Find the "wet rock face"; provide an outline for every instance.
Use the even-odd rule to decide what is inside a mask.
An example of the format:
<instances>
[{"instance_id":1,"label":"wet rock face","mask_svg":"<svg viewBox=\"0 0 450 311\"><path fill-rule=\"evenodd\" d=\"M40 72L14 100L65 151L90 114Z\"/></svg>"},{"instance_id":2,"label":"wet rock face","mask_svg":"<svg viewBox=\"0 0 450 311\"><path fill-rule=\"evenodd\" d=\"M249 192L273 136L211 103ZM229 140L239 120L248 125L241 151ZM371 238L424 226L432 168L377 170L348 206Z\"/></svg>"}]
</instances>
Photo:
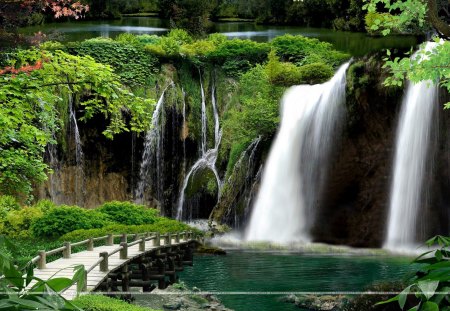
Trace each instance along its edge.
<instances>
[{"instance_id":1,"label":"wet rock face","mask_svg":"<svg viewBox=\"0 0 450 311\"><path fill-rule=\"evenodd\" d=\"M371 247L381 246L384 236L389 198L390 179L392 166L393 147L395 139L396 121L402 97L402 90L389 90L381 86L384 77L380 68L381 63L368 59L352 65L347 75L347 126L335 152L330 168L328 180L322 195L313 235L316 241L365 247Z\"/></svg>"}]
</instances>

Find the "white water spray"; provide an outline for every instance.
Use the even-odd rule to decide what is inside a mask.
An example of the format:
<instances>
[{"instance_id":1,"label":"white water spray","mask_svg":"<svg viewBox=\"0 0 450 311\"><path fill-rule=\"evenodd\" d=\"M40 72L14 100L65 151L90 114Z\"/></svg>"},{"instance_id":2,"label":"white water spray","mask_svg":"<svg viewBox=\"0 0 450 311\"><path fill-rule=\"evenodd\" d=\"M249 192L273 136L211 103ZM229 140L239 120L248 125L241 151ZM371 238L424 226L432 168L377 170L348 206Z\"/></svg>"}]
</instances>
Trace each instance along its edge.
<instances>
[{"instance_id":1,"label":"white water spray","mask_svg":"<svg viewBox=\"0 0 450 311\"><path fill-rule=\"evenodd\" d=\"M391 191L388 232L384 247L394 251L407 251L414 250L418 245L417 235L420 226L419 221L420 209L424 205L426 188L424 181L427 166L430 160L430 147L433 126L438 107L437 103L438 87L430 81L424 81L416 84L408 83L407 91L403 101L397 133L395 158L394 163L394 174ZM425 47L425 51L432 51L436 44L429 42ZM417 57L417 53L412 57Z\"/></svg>"},{"instance_id":2,"label":"white water spray","mask_svg":"<svg viewBox=\"0 0 450 311\"><path fill-rule=\"evenodd\" d=\"M336 74L329 82L319 85L304 85L293 87L287 91L283 99L282 119L279 131L270 153L264 172L261 187L252 214L248 229L246 233L246 240L269 241L284 243L299 240L306 242L310 240L309 230L314 220L314 201L317 196L304 188L307 182L314 182L314 185L307 185L319 193L321 185L321 179L315 170L322 170L320 166L324 160L328 160L329 146L333 141L333 135L337 132L338 126L342 119L345 100L346 70L350 66L348 62L340 68Z\"/></svg>"}]
</instances>

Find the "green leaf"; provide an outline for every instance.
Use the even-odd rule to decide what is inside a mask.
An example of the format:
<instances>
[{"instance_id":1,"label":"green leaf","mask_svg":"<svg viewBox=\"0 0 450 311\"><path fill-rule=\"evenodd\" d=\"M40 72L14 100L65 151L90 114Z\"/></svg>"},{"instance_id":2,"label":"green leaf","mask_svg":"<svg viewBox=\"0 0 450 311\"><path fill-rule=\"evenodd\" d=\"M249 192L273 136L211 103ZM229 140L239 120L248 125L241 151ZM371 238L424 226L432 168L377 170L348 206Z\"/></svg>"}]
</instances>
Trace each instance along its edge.
<instances>
[{"instance_id":1,"label":"green leaf","mask_svg":"<svg viewBox=\"0 0 450 311\"><path fill-rule=\"evenodd\" d=\"M439 281L419 281L418 284L419 289L420 289L427 299L427 300L434 296L435 292L439 285Z\"/></svg>"},{"instance_id":2,"label":"green leaf","mask_svg":"<svg viewBox=\"0 0 450 311\"><path fill-rule=\"evenodd\" d=\"M439 306L435 303L430 301L426 301L421 308L421 311L439 311Z\"/></svg>"},{"instance_id":3,"label":"green leaf","mask_svg":"<svg viewBox=\"0 0 450 311\"><path fill-rule=\"evenodd\" d=\"M404 289L398 296L398 301L401 309L403 309L406 303L407 298L410 293L410 290L413 285L411 285Z\"/></svg>"}]
</instances>

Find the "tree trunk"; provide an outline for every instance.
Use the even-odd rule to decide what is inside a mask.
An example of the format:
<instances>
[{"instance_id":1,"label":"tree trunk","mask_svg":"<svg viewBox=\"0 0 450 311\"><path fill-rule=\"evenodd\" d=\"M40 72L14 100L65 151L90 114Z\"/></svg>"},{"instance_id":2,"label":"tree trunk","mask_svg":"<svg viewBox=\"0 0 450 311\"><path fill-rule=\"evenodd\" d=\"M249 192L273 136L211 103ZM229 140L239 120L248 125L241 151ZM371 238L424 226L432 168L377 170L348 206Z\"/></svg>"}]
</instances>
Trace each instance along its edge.
<instances>
[{"instance_id":1,"label":"tree trunk","mask_svg":"<svg viewBox=\"0 0 450 311\"><path fill-rule=\"evenodd\" d=\"M428 9L428 20L440 35L446 38L450 38L450 27L447 23L440 19L439 15L438 14L438 10L436 0L429 0L427 1Z\"/></svg>"}]
</instances>

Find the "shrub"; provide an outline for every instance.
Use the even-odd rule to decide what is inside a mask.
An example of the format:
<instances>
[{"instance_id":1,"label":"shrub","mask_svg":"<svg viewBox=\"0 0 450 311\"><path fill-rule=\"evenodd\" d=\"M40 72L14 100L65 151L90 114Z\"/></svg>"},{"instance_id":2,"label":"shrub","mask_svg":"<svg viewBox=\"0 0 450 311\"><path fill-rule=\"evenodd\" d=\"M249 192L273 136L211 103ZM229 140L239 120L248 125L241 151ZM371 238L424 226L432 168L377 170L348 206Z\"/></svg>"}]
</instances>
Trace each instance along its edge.
<instances>
[{"instance_id":1,"label":"shrub","mask_svg":"<svg viewBox=\"0 0 450 311\"><path fill-rule=\"evenodd\" d=\"M128 202L124 202L113 201L104 204L95 210L106 215L111 220L118 224L133 225L137 225L150 224L154 223L159 214L159 212L155 209L149 209L144 206L138 205Z\"/></svg>"},{"instance_id":2,"label":"shrub","mask_svg":"<svg viewBox=\"0 0 450 311\"><path fill-rule=\"evenodd\" d=\"M221 65L228 61L233 60L246 60L252 64L261 63L267 59L267 55L270 50L269 44L265 43L259 43L249 40L232 39L224 41L212 52L208 54L212 61Z\"/></svg>"},{"instance_id":3,"label":"shrub","mask_svg":"<svg viewBox=\"0 0 450 311\"><path fill-rule=\"evenodd\" d=\"M39 46L40 49L49 51L64 50L62 51L66 50L66 49L65 45L60 42L54 41L48 41L41 43Z\"/></svg>"},{"instance_id":4,"label":"shrub","mask_svg":"<svg viewBox=\"0 0 450 311\"><path fill-rule=\"evenodd\" d=\"M88 210L75 206L67 206L63 205L61 206L52 208L39 219L38 219L32 224L31 229L35 236L40 237L44 237L55 238L72 231L79 229L87 229L100 228L112 223L105 214L92 210Z\"/></svg>"},{"instance_id":5,"label":"shrub","mask_svg":"<svg viewBox=\"0 0 450 311\"><path fill-rule=\"evenodd\" d=\"M126 302L121 300L99 295L84 295L76 298L73 303L85 311L151 311L151 309L130 304Z\"/></svg>"},{"instance_id":6,"label":"shrub","mask_svg":"<svg viewBox=\"0 0 450 311\"><path fill-rule=\"evenodd\" d=\"M6 216L4 223L4 227L2 233L10 237L15 238L32 238L32 233L30 229L33 223L34 222L42 217L44 214L40 208L32 207L25 207L19 210L10 211Z\"/></svg>"},{"instance_id":7,"label":"shrub","mask_svg":"<svg viewBox=\"0 0 450 311\"><path fill-rule=\"evenodd\" d=\"M314 38L307 38L299 35L295 36L288 34L275 38L271 43L272 47L277 51L277 55L281 58L282 61L287 61L302 65L312 62L307 60L310 57L314 57L314 62L320 60L325 63L334 67L337 66L350 57L349 55L335 50L331 44L326 42L322 42Z\"/></svg>"},{"instance_id":8,"label":"shrub","mask_svg":"<svg viewBox=\"0 0 450 311\"><path fill-rule=\"evenodd\" d=\"M130 36L122 36L120 42L109 39L97 38L83 41L83 42L71 45L69 49L72 53L82 55L90 55L98 62L112 66L117 74L121 77L122 82L130 86L141 86L146 84L154 73L158 71L158 59L149 53L143 48L135 43L140 41L134 36L130 44Z\"/></svg>"},{"instance_id":9,"label":"shrub","mask_svg":"<svg viewBox=\"0 0 450 311\"><path fill-rule=\"evenodd\" d=\"M314 64L309 64L299 67L298 70L299 77L301 81L306 83L313 84L323 83L332 77L334 73L332 67L326 64L322 63L312 63Z\"/></svg>"},{"instance_id":10,"label":"shrub","mask_svg":"<svg viewBox=\"0 0 450 311\"><path fill-rule=\"evenodd\" d=\"M82 229L71 232L64 235L59 239L62 241L71 241L73 242L85 240L89 238L95 237L99 237L104 236L108 234L135 234L149 232L158 232L162 234L164 233L173 232L192 231L197 233L201 233L198 230L178 221L171 219L160 217L153 224L149 225L130 226L124 225L111 225L98 229Z\"/></svg>"},{"instance_id":11,"label":"shrub","mask_svg":"<svg viewBox=\"0 0 450 311\"><path fill-rule=\"evenodd\" d=\"M172 29L167 35L167 37L172 39L176 41L178 45L187 44L189 44L193 42L194 41L192 37L190 36L188 32L182 29Z\"/></svg>"},{"instance_id":12,"label":"shrub","mask_svg":"<svg viewBox=\"0 0 450 311\"><path fill-rule=\"evenodd\" d=\"M45 214L50 208L56 207L55 202L54 204L51 200L45 199L37 202L33 207L41 209Z\"/></svg>"},{"instance_id":13,"label":"shrub","mask_svg":"<svg viewBox=\"0 0 450 311\"><path fill-rule=\"evenodd\" d=\"M5 217L8 212L15 210L19 210L20 208L20 206L15 197L8 195L2 195L4 196L0 196L0 215L2 218Z\"/></svg>"}]
</instances>

